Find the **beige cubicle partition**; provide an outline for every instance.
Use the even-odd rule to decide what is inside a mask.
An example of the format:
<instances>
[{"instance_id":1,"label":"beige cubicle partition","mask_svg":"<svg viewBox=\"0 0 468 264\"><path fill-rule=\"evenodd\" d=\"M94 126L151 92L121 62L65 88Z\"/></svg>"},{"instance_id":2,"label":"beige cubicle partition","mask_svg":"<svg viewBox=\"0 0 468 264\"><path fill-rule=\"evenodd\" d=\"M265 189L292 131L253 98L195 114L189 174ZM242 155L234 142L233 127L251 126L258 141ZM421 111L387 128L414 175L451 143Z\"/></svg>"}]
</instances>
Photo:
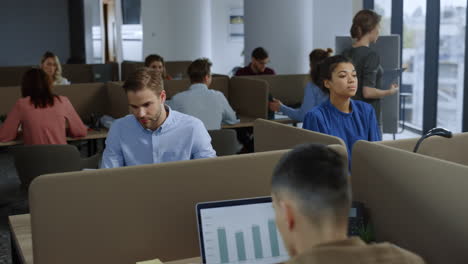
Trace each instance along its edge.
<instances>
[{"instance_id":1,"label":"beige cubicle partition","mask_svg":"<svg viewBox=\"0 0 468 264\"><path fill-rule=\"evenodd\" d=\"M187 72L188 67L192 61L166 61L165 63L166 71L172 78L177 79L185 79L188 77ZM125 81L136 69L140 67L144 67L144 62L128 61L124 61L121 65L121 80Z\"/></svg>"},{"instance_id":2,"label":"beige cubicle partition","mask_svg":"<svg viewBox=\"0 0 468 264\"><path fill-rule=\"evenodd\" d=\"M89 121L91 114L96 114L98 117L106 113L108 104L108 101L106 89L106 84L102 83L84 83L80 84L76 84L56 86L54 88L54 93L68 97L73 106L84 122Z\"/></svg>"},{"instance_id":3,"label":"beige cubicle partition","mask_svg":"<svg viewBox=\"0 0 468 264\"><path fill-rule=\"evenodd\" d=\"M143 62L129 61L123 61L121 64L121 80L125 81L126 80L134 73L137 68L144 67L144 63Z\"/></svg>"},{"instance_id":4,"label":"beige cubicle partition","mask_svg":"<svg viewBox=\"0 0 468 264\"><path fill-rule=\"evenodd\" d=\"M119 118L129 114L129 109L127 96L122 88L123 82L108 82L106 85L107 91L107 95L108 101L106 114L111 116L114 118Z\"/></svg>"},{"instance_id":5,"label":"beige cubicle partition","mask_svg":"<svg viewBox=\"0 0 468 264\"><path fill-rule=\"evenodd\" d=\"M262 79L268 82L269 86L269 90L272 96L280 100L283 104L290 105L294 105L301 104L304 96L304 89L307 83L310 79L309 75L301 74L294 74L290 75L268 75L248 76L248 78Z\"/></svg>"},{"instance_id":6,"label":"beige cubicle partition","mask_svg":"<svg viewBox=\"0 0 468 264\"><path fill-rule=\"evenodd\" d=\"M254 123L254 145L255 152L271 151L273 150L290 149L300 144L309 143L316 143L328 145L335 144L342 145L346 150L346 146L343 141L343 140L337 137L324 134L276 122L263 119L257 119Z\"/></svg>"},{"instance_id":7,"label":"beige cubicle partition","mask_svg":"<svg viewBox=\"0 0 468 264\"><path fill-rule=\"evenodd\" d=\"M84 121L87 121L92 113L99 115L105 114L108 104L108 102L105 84L103 83L85 83L83 84L75 84L58 86L54 86L53 91L55 94L60 95L67 96L77 112ZM0 87L1 98L0 109L0 114L8 114L16 102L21 96L21 87L17 86L13 86L9 87Z\"/></svg>"},{"instance_id":8,"label":"beige cubicle partition","mask_svg":"<svg viewBox=\"0 0 468 264\"><path fill-rule=\"evenodd\" d=\"M452 138L446 138L438 136L434 136L426 139L421 143L419 148L418 153L429 156L461 164L468 166L468 133L459 133L455 134L454 133ZM409 139L405 139L390 141L383 141L378 143L385 145L412 152L419 138L413 138Z\"/></svg>"},{"instance_id":9,"label":"beige cubicle partition","mask_svg":"<svg viewBox=\"0 0 468 264\"><path fill-rule=\"evenodd\" d=\"M246 116L256 118L262 118L266 119L268 115L268 83L263 80L258 80L250 78L240 77L232 77L229 82L229 101L231 105L238 115L242 116Z\"/></svg>"},{"instance_id":10,"label":"beige cubicle partition","mask_svg":"<svg viewBox=\"0 0 468 264\"><path fill-rule=\"evenodd\" d=\"M214 158L111 169L106 169L58 174L42 175L33 181L29 190L34 260L34 264L75 263L105 263L124 264L150 259L159 258L164 261L187 258L200 255L199 249L195 205L199 202L262 196L270 195L270 182L273 169L279 159L286 151L276 151Z\"/></svg>"},{"instance_id":11,"label":"beige cubicle partition","mask_svg":"<svg viewBox=\"0 0 468 264\"><path fill-rule=\"evenodd\" d=\"M0 115L5 115L9 113L12 109L16 102L21 96L21 88L18 86L7 86L5 87L0 87L0 101L1 99L0 106Z\"/></svg>"},{"instance_id":12,"label":"beige cubicle partition","mask_svg":"<svg viewBox=\"0 0 468 264\"><path fill-rule=\"evenodd\" d=\"M93 68L91 64L63 64L62 67L62 75L69 81L73 84L78 83L89 83L94 82L94 75Z\"/></svg>"},{"instance_id":13,"label":"beige cubicle partition","mask_svg":"<svg viewBox=\"0 0 468 264\"><path fill-rule=\"evenodd\" d=\"M7 86L19 86L21 83L22 78L25 72L30 69L34 67L32 66L6 66L4 67L0 67L0 87Z\"/></svg>"},{"instance_id":14,"label":"beige cubicle partition","mask_svg":"<svg viewBox=\"0 0 468 264\"><path fill-rule=\"evenodd\" d=\"M191 61L166 61L165 64L166 71L171 77L179 79L180 78L188 78L187 70L189 65L193 62Z\"/></svg>"},{"instance_id":15,"label":"beige cubicle partition","mask_svg":"<svg viewBox=\"0 0 468 264\"><path fill-rule=\"evenodd\" d=\"M380 144L363 141L359 141L353 146L352 175L353 196L355 200L364 202L369 209L371 218L375 231L377 241L388 241L415 252L423 257L429 264L459 264L466 263L468 255L467 247L468 243L468 197L465 190L468 185L468 168L462 165L390 147Z\"/></svg>"}]
</instances>

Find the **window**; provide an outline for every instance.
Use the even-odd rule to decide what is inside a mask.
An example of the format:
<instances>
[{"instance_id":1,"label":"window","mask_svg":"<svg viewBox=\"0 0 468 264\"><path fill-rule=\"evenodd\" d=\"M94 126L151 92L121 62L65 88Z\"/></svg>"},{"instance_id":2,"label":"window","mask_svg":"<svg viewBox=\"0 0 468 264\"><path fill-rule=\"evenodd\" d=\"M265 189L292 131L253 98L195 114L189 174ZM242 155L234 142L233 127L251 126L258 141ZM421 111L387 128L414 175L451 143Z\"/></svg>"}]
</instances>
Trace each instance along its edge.
<instances>
[{"instance_id":1,"label":"window","mask_svg":"<svg viewBox=\"0 0 468 264\"><path fill-rule=\"evenodd\" d=\"M381 25L381 35L390 35L391 33L391 27L392 7L392 1L390 0L375 0L374 6L375 12L376 12L382 16Z\"/></svg>"},{"instance_id":2,"label":"window","mask_svg":"<svg viewBox=\"0 0 468 264\"><path fill-rule=\"evenodd\" d=\"M404 1L403 6L403 30L402 67L408 68L403 74L400 90L405 96L401 99L405 101L405 116L406 124L418 130L422 130L423 112L424 82L425 44L426 0L413 0L411 1Z\"/></svg>"},{"instance_id":3,"label":"window","mask_svg":"<svg viewBox=\"0 0 468 264\"><path fill-rule=\"evenodd\" d=\"M465 35L466 13L466 0L441 0L440 17L439 67L437 113L437 125L448 129L454 132L462 132L462 126L464 78Z\"/></svg>"}]
</instances>

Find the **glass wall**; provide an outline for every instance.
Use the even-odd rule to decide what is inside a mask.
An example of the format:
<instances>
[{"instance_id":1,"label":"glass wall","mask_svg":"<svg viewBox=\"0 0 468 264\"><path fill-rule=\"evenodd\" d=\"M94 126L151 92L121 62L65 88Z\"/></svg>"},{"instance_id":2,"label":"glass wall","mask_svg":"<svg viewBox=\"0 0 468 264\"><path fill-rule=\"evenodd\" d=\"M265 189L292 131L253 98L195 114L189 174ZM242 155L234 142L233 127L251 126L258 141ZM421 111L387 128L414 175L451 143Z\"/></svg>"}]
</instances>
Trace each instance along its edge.
<instances>
[{"instance_id":1,"label":"glass wall","mask_svg":"<svg viewBox=\"0 0 468 264\"><path fill-rule=\"evenodd\" d=\"M402 77L402 81L400 89L404 106L402 119L405 119L405 125L410 126L418 130L422 130L423 112L424 81L425 45L425 40L426 4L426 0L412 0L410 1L404 1L403 12L403 38L402 61L402 67L407 68Z\"/></svg>"},{"instance_id":2,"label":"glass wall","mask_svg":"<svg viewBox=\"0 0 468 264\"><path fill-rule=\"evenodd\" d=\"M440 15L439 73L438 82L437 122L437 126L445 127L453 132L461 132L462 120L464 80L465 33L466 15L466 0L441 0Z\"/></svg>"},{"instance_id":3,"label":"glass wall","mask_svg":"<svg viewBox=\"0 0 468 264\"><path fill-rule=\"evenodd\" d=\"M381 35L390 35L391 33L391 26L392 6L392 1L390 0L375 0L374 5L374 10L379 14L382 16L381 25Z\"/></svg>"}]
</instances>

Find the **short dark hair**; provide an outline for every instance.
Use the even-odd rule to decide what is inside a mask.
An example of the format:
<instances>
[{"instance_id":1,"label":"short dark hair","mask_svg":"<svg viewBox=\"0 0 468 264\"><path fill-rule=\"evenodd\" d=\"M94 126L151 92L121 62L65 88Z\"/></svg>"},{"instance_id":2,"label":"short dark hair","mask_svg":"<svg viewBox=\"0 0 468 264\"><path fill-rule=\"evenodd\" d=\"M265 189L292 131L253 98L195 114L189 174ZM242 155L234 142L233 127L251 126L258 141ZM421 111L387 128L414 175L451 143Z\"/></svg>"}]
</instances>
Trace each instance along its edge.
<instances>
[{"instance_id":1,"label":"short dark hair","mask_svg":"<svg viewBox=\"0 0 468 264\"><path fill-rule=\"evenodd\" d=\"M165 63L163 57L157 54L149 54L145 59L145 63L144 61L145 67L149 67L154 61L158 61L162 63L164 67Z\"/></svg>"},{"instance_id":2,"label":"short dark hair","mask_svg":"<svg viewBox=\"0 0 468 264\"><path fill-rule=\"evenodd\" d=\"M342 55L334 55L336 56L329 57L323 60L322 62L318 63L312 75L312 81L318 86L319 86L324 93L329 94L329 89L325 87L324 82L326 80L331 80L332 74L336 67L341 63L351 63L352 65L352 61L348 58Z\"/></svg>"},{"instance_id":3,"label":"short dark hair","mask_svg":"<svg viewBox=\"0 0 468 264\"><path fill-rule=\"evenodd\" d=\"M130 91L136 92L145 89L150 89L158 95L164 90L164 83L161 74L157 72L151 68L143 67L138 69L124 82L123 88L126 93Z\"/></svg>"},{"instance_id":4,"label":"short dark hair","mask_svg":"<svg viewBox=\"0 0 468 264\"><path fill-rule=\"evenodd\" d=\"M269 55L267 51L262 47L256 47L252 52L252 57L256 59L257 60L263 60L269 57Z\"/></svg>"},{"instance_id":5,"label":"short dark hair","mask_svg":"<svg viewBox=\"0 0 468 264\"><path fill-rule=\"evenodd\" d=\"M51 92L52 80L43 70L34 68L29 70L23 75L22 80L21 87L22 97L30 97L31 104L34 104L35 108L45 108L49 106L53 106L55 97L60 98L56 95Z\"/></svg>"},{"instance_id":6,"label":"short dark hair","mask_svg":"<svg viewBox=\"0 0 468 264\"><path fill-rule=\"evenodd\" d=\"M191 63L188 68L187 70L191 83L200 83L204 81L205 76L211 74L211 69L212 63L206 58L199 58Z\"/></svg>"},{"instance_id":7,"label":"short dark hair","mask_svg":"<svg viewBox=\"0 0 468 264\"><path fill-rule=\"evenodd\" d=\"M372 10L368 9L365 9L360 11L355 15L353 19L353 23L350 30L351 37L358 40L362 38L362 37L373 30L377 26L378 26L381 20L381 16Z\"/></svg>"},{"instance_id":8,"label":"short dark hair","mask_svg":"<svg viewBox=\"0 0 468 264\"><path fill-rule=\"evenodd\" d=\"M338 221L347 219L351 201L351 191L348 176L348 172L347 161L336 151L329 147L319 144L304 144L298 146L283 156L274 169L272 180L272 193L277 195L284 191L292 195L298 202L301 212L315 222L319 223L321 219L322 213L333 214Z\"/></svg>"}]
</instances>

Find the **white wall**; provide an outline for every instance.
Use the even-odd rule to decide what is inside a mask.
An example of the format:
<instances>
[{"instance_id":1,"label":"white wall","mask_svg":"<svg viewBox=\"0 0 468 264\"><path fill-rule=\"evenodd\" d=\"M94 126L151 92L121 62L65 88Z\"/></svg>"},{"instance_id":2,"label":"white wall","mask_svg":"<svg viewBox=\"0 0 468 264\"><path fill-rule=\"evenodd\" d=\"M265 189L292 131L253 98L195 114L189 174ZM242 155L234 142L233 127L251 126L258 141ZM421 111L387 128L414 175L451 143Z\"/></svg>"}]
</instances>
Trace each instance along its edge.
<instances>
[{"instance_id":1,"label":"white wall","mask_svg":"<svg viewBox=\"0 0 468 264\"><path fill-rule=\"evenodd\" d=\"M355 0L351 1L347 0L328 0L324 1L313 1L313 48L331 48L335 49L335 37L337 36L350 35L349 31L352 24L352 20L355 13L362 9L362 0Z\"/></svg>"},{"instance_id":2,"label":"white wall","mask_svg":"<svg viewBox=\"0 0 468 264\"><path fill-rule=\"evenodd\" d=\"M244 0L211 0L212 20L212 57L211 59L213 63L212 72L216 73L227 74L236 66L243 66L244 62L244 56L241 54L244 48L244 41L232 41L229 37L229 13L231 8L243 8Z\"/></svg>"},{"instance_id":3,"label":"white wall","mask_svg":"<svg viewBox=\"0 0 468 264\"><path fill-rule=\"evenodd\" d=\"M211 9L210 0L142 0L141 11L142 9L143 43L143 58L149 54L156 53L164 57L166 61L185 60L192 60L201 57L211 57Z\"/></svg>"}]
</instances>

